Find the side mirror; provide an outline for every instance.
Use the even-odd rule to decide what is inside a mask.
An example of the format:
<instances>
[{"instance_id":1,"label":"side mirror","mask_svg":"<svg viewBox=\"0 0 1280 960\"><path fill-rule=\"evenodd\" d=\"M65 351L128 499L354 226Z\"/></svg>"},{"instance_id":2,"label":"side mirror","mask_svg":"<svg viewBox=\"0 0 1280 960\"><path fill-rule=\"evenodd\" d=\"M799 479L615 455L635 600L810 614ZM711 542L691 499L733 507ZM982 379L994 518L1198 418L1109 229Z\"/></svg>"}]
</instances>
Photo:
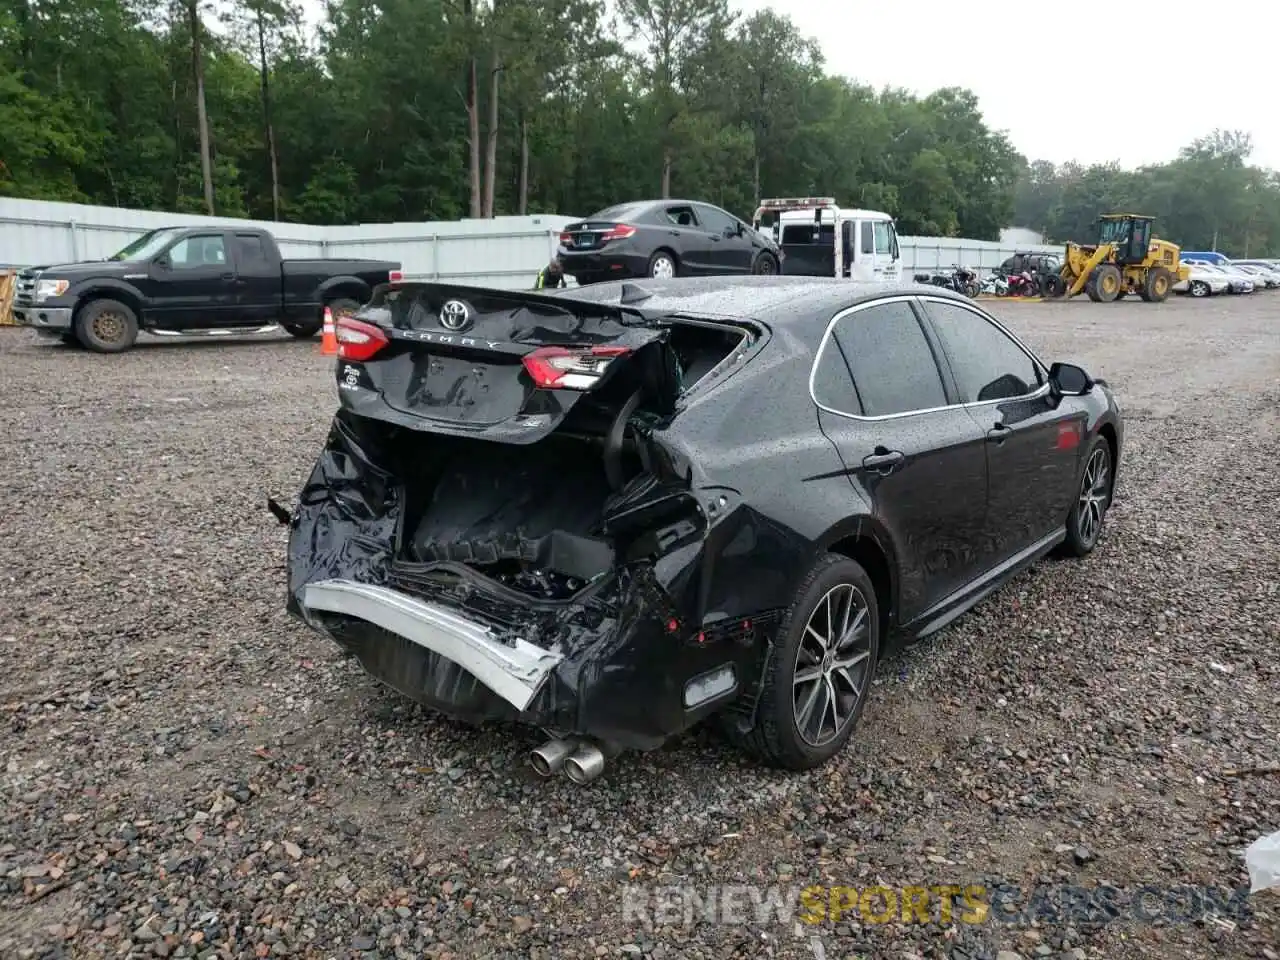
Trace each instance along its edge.
<instances>
[{"instance_id":1,"label":"side mirror","mask_svg":"<svg viewBox=\"0 0 1280 960\"><path fill-rule=\"evenodd\" d=\"M160 254L155 258L153 262L156 267L166 270L170 268L171 265L170 260L167 254Z\"/></svg>"},{"instance_id":2,"label":"side mirror","mask_svg":"<svg viewBox=\"0 0 1280 960\"><path fill-rule=\"evenodd\" d=\"M725 227L722 232L724 237L727 239L731 239L741 235L741 226L730 225Z\"/></svg>"},{"instance_id":3,"label":"side mirror","mask_svg":"<svg viewBox=\"0 0 1280 960\"><path fill-rule=\"evenodd\" d=\"M1049 380L1051 389L1059 395L1070 396L1081 396L1089 393L1095 383L1083 368L1071 364L1059 363L1053 363L1049 371Z\"/></svg>"}]
</instances>

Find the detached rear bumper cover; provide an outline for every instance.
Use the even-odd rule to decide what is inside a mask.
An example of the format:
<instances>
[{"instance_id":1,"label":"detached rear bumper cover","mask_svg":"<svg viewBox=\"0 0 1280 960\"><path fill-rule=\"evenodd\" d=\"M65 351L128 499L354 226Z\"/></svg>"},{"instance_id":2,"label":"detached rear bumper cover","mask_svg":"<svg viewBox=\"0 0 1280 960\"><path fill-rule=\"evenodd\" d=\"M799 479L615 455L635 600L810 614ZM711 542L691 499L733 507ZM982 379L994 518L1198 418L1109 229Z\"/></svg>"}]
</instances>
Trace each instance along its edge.
<instances>
[{"instance_id":1,"label":"detached rear bumper cover","mask_svg":"<svg viewBox=\"0 0 1280 960\"><path fill-rule=\"evenodd\" d=\"M306 585L301 591L300 602L303 612L320 611L347 615L373 624L398 635L461 666L519 711L524 711L542 687L551 671L562 660L562 656L517 639L510 646L496 639L489 628L437 606L388 588L345 580L324 580Z\"/></svg>"}]
</instances>

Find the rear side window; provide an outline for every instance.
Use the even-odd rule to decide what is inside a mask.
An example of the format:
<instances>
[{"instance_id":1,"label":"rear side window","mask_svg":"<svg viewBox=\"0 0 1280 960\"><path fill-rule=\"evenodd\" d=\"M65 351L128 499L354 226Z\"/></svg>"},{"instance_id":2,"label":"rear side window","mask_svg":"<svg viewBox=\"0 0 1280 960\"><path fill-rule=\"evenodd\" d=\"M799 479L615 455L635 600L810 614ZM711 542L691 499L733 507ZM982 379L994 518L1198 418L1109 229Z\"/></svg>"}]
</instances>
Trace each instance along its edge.
<instances>
[{"instance_id":1,"label":"rear side window","mask_svg":"<svg viewBox=\"0 0 1280 960\"><path fill-rule=\"evenodd\" d=\"M250 234L236 234L235 239L238 258L241 263L250 264L266 262L267 257L261 236Z\"/></svg>"},{"instance_id":2,"label":"rear side window","mask_svg":"<svg viewBox=\"0 0 1280 960\"><path fill-rule=\"evenodd\" d=\"M1014 398L1034 392L1042 385L1040 370L1030 356L1013 340L995 325L972 309L956 304L927 301L926 308L948 360L963 402L980 402Z\"/></svg>"},{"instance_id":3,"label":"rear side window","mask_svg":"<svg viewBox=\"0 0 1280 960\"><path fill-rule=\"evenodd\" d=\"M862 415L885 416L946 406L948 402L934 355L913 310L906 301L893 301L861 309L842 318L834 327L833 336L849 366ZM822 360L829 349L824 347Z\"/></svg>"},{"instance_id":4,"label":"rear side window","mask_svg":"<svg viewBox=\"0 0 1280 960\"><path fill-rule=\"evenodd\" d=\"M846 414L861 415L862 410L853 382L851 371L838 340L833 335L821 351L814 368L811 385L814 400L823 407Z\"/></svg>"}]
</instances>

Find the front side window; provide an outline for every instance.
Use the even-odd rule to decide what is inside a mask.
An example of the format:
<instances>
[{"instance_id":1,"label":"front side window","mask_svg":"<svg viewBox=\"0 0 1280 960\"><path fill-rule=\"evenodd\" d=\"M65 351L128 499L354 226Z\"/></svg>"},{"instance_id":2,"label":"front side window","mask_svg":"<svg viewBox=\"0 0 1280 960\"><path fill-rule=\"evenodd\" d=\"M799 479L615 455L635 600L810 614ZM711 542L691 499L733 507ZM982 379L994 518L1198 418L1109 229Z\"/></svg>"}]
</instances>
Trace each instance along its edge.
<instances>
[{"instance_id":1,"label":"front side window","mask_svg":"<svg viewBox=\"0 0 1280 960\"><path fill-rule=\"evenodd\" d=\"M928 301L926 306L952 370L962 402L981 402L1015 398L1034 392L1043 384L1039 366L1019 345L995 325L973 310L958 304Z\"/></svg>"},{"instance_id":2,"label":"front side window","mask_svg":"<svg viewBox=\"0 0 1280 960\"><path fill-rule=\"evenodd\" d=\"M712 233L723 234L726 229L731 228L736 232L736 221L726 213L708 205L699 205L697 212L698 217L707 231Z\"/></svg>"},{"instance_id":3,"label":"front side window","mask_svg":"<svg viewBox=\"0 0 1280 960\"><path fill-rule=\"evenodd\" d=\"M887 221L876 221L874 224L874 241L876 254L888 256L892 254L892 247L890 225Z\"/></svg>"},{"instance_id":4,"label":"front side window","mask_svg":"<svg viewBox=\"0 0 1280 960\"><path fill-rule=\"evenodd\" d=\"M875 253L874 234L873 227L871 221L863 221L861 224L861 252L867 255L871 255Z\"/></svg>"},{"instance_id":5,"label":"front side window","mask_svg":"<svg viewBox=\"0 0 1280 960\"><path fill-rule=\"evenodd\" d=\"M169 261L172 269L178 270L225 265L227 261L223 235L195 235L186 237L173 246L169 252Z\"/></svg>"},{"instance_id":6,"label":"front side window","mask_svg":"<svg viewBox=\"0 0 1280 960\"><path fill-rule=\"evenodd\" d=\"M833 330L833 337L849 366L863 416L885 416L946 406L948 401L933 353L911 306L905 301L892 301L857 310L841 319Z\"/></svg>"}]
</instances>

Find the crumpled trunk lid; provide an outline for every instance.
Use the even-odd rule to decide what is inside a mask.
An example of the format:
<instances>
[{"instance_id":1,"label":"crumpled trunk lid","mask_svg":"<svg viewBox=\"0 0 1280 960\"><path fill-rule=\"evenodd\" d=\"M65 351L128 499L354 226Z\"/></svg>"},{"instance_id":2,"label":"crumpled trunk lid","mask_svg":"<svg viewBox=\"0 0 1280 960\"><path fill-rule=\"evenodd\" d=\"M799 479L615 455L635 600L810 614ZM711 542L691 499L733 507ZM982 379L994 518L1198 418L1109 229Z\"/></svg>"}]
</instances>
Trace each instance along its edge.
<instances>
[{"instance_id":1,"label":"crumpled trunk lid","mask_svg":"<svg viewBox=\"0 0 1280 960\"><path fill-rule=\"evenodd\" d=\"M620 377L645 388L659 408L671 408L679 389L678 372L665 346L666 331L648 324L640 314L614 306L522 292L508 293L438 284L408 284L381 290L356 319L375 325L389 343L363 363L340 358L336 368L342 403L348 409L415 429L457 436L476 436L524 445L551 434L587 392L598 392Z\"/></svg>"}]
</instances>

